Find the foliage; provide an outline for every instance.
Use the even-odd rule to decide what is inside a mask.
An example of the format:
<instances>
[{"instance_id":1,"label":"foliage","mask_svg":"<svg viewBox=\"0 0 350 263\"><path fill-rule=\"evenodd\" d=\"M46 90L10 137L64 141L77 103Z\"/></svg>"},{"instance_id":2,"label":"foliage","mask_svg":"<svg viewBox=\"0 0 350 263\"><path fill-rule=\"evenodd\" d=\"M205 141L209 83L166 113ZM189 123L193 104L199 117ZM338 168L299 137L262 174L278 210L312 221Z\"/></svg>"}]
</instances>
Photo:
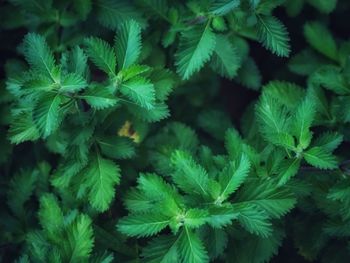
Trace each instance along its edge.
<instances>
[{"instance_id":1,"label":"foliage","mask_svg":"<svg viewBox=\"0 0 350 263\"><path fill-rule=\"evenodd\" d=\"M207 0L181 1L153 0L79 0L75 1L9 0L1 5L0 84L1 198L2 202L0 218L1 260L5 262L191 262L227 262L252 263L275 262L347 262L350 252L350 181L348 143L350 139L350 45L344 27L350 6L346 1L326 0Z\"/></svg>"}]
</instances>

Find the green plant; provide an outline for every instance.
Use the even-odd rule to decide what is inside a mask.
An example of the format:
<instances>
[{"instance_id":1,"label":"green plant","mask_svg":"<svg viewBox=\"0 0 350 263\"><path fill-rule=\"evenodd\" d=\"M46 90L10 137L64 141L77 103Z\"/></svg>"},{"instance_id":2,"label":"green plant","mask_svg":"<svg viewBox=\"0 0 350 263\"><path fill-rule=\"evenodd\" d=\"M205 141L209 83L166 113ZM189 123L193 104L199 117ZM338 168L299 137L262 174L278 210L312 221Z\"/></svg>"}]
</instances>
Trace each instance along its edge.
<instances>
[{"instance_id":1,"label":"green plant","mask_svg":"<svg viewBox=\"0 0 350 263\"><path fill-rule=\"evenodd\" d=\"M349 257L350 188L348 151L350 111L350 46L344 29L350 4L339 0L203 0L187 1L141 0L130 1L104 0L72 1L10 0L3 3L0 12L3 22L0 26L0 97L1 189L0 238L1 259L5 262L204 262L230 262L249 263L276 262L346 262Z\"/></svg>"}]
</instances>

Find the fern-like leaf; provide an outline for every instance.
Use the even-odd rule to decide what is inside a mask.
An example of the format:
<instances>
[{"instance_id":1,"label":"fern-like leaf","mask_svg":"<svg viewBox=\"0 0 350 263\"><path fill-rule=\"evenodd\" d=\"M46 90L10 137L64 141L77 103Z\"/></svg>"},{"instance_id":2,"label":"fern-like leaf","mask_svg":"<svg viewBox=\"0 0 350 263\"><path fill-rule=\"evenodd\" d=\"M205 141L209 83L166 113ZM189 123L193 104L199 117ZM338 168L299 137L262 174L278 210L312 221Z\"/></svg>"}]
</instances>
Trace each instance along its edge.
<instances>
[{"instance_id":1,"label":"fern-like leaf","mask_svg":"<svg viewBox=\"0 0 350 263\"><path fill-rule=\"evenodd\" d=\"M258 34L260 42L262 42L265 47L278 56L287 57L289 56L290 50L289 37L288 32L283 24L276 18L272 16L268 16L258 15L259 26L259 30Z\"/></svg>"},{"instance_id":2,"label":"fern-like leaf","mask_svg":"<svg viewBox=\"0 0 350 263\"><path fill-rule=\"evenodd\" d=\"M117 226L120 232L129 236L145 237L154 235L162 230L170 223L170 219L168 217L161 214L155 214L147 213L149 214L144 214L130 215L121 219Z\"/></svg>"},{"instance_id":3,"label":"fern-like leaf","mask_svg":"<svg viewBox=\"0 0 350 263\"><path fill-rule=\"evenodd\" d=\"M120 92L125 96L141 107L148 109L152 109L154 108L155 100L155 92L153 84L151 83L146 79L139 77L126 82L121 84Z\"/></svg>"},{"instance_id":4,"label":"fern-like leaf","mask_svg":"<svg viewBox=\"0 0 350 263\"><path fill-rule=\"evenodd\" d=\"M37 101L33 111L33 118L34 122L37 126L44 138L48 136L54 132L59 126L63 116L61 110L60 106L62 99L60 95L56 94L46 94Z\"/></svg>"},{"instance_id":5,"label":"fern-like leaf","mask_svg":"<svg viewBox=\"0 0 350 263\"><path fill-rule=\"evenodd\" d=\"M115 37L115 44L117 57L118 65L119 70L125 69L134 64L137 60L140 54L141 50L141 29L139 25L134 21L132 20L125 23L118 31Z\"/></svg>"},{"instance_id":6,"label":"fern-like leaf","mask_svg":"<svg viewBox=\"0 0 350 263\"><path fill-rule=\"evenodd\" d=\"M185 227L179 239L178 244L179 251L182 261L182 262L193 263L204 263L209 262L209 258L204 246L202 242L195 233L194 233L186 227Z\"/></svg>"},{"instance_id":7,"label":"fern-like leaf","mask_svg":"<svg viewBox=\"0 0 350 263\"><path fill-rule=\"evenodd\" d=\"M203 28L199 27L193 28L184 32L181 36L180 43L177 53L175 54L177 71L180 76L185 80L189 79L192 75L200 70L203 66L210 58L213 53L215 46L216 41L215 39L215 35L210 29L209 24Z\"/></svg>"},{"instance_id":8,"label":"fern-like leaf","mask_svg":"<svg viewBox=\"0 0 350 263\"><path fill-rule=\"evenodd\" d=\"M91 37L85 40L85 42L87 46L87 53L90 58L92 61L98 68L106 73L111 76L115 76L116 64L116 56L114 51L110 45L106 42L105 41L95 37Z\"/></svg>"},{"instance_id":9,"label":"fern-like leaf","mask_svg":"<svg viewBox=\"0 0 350 263\"><path fill-rule=\"evenodd\" d=\"M45 38L37 34L33 33L30 33L25 36L23 47L25 57L28 62L33 69L49 77L54 81L57 80L57 76L55 73L56 69L55 68L55 60L52 52L47 44Z\"/></svg>"},{"instance_id":10,"label":"fern-like leaf","mask_svg":"<svg viewBox=\"0 0 350 263\"><path fill-rule=\"evenodd\" d=\"M89 200L92 206L99 211L102 212L108 209L109 206L112 201L115 194L115 185L119 183L120 177L120 170L118 166L112 161L103 158L97 153L96 156L91 158L90 163L84 172L85 176L85 183L89 188Z\"/></svg>"}]
</instances>

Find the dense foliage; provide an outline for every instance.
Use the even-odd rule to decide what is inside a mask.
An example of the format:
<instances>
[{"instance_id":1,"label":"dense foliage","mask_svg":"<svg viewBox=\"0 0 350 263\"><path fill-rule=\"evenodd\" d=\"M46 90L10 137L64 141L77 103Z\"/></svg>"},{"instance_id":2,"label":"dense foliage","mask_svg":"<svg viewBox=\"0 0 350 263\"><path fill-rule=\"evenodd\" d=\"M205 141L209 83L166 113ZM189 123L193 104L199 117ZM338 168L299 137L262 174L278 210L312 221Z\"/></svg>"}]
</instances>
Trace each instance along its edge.
<instances>
[{"instance_id":1,"label":"dense foliage","mask_svg":"<svg viewBox=\"0 0 350 263\"><path fill-rule=\"evenodd\" d=\"M9 0L0 2L0 77L0 168L1 178L0 249L2 262L122 262L177 263L233 262L242 263L284 262L348 262L350 257L350 155L348 151L350 136L350 43L347 25L350 2L343 0L206 0L180 1L154 0L56 0Z\"/></svg>"}]
</instances>

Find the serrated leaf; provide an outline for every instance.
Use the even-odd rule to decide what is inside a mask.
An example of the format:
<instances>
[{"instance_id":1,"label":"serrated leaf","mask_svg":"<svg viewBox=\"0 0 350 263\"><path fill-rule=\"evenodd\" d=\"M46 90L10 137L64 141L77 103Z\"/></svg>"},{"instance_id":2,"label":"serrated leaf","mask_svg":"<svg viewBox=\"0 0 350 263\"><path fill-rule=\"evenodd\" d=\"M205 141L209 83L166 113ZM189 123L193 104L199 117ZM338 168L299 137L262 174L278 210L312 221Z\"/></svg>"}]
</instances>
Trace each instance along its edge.
<instances>
[{"instance_id":1,"label":"serrated leaf","mask_svg":"<svg viewBox=\"0 0 350 263\"><path fill-rule=\"evenodd\" d=\"M118 65L119 70L125 69L134 64L137 60L140 54L141 50L141 29L139 25L135 21L131 20L123 24L117 32L115 39L115 44L117 57Z\"/></svg>"},{"instance_id":2,"label":"serrated leaf","mask_svg":"<svg viewBox=\"0 0 350 263\"><path fill-rule=\"evenodd\" d=\"M317 168L324 169L333 169L337 168L337 161L335 157L323 147L315 146L303 153L303 155L306 161L311 165Z\"/></svg>"},{"instance_id":3,"label":"serrated leaf","mask_svg":"<svg viewBox=\"0 0 350 263\"><path fill-rule=\"evenodd\" d=\"M233 219L237 219L239 215L239 211L235 211L234 207L232 205L224 204L223 205L214 207L211 207L209 210L208 224L213 227L216 228L221 228L223 227L231 224Z\"/></svg>"},{"instance_id":4,"label":"serrated leaf","mask_svg":"<svg viewBox=\"0 0 350 263\"><path fill-rule=\"evenodd\" d=\"M103 137L98 139L97 141L101 148L101 152L105 155L110 158L119 159L127 159L133 157L135 154L135 146L132 141L131 139L125 137L115 136L105 136Z\"/></svg>"},{"instance_id":5,"label":"serrated leaf","mask_svg":"<svg viewBox=\"0 0 350 263\"><path fill-rule=\"evenodd\" d=\"M184 219L184 225L190 229L193 228L197 228L203 225L207 222L208 218L208 213L206 210L202 209L189 209L186 213Z\"/></svg>"},{"instance_id":6,"label":"serrated leaf","mask_svg":"<svg viewBox=\"0 0 350 263\"><path fill-rule=\"evenodd\" d=\"M266 212L268 216L275 218L279 218L284 215L294 207L296 200L292 192L288 189L284 187L278 187L273 180L269 180L263 181L258 180L250 182L244 185L241 190L235 198L235 203L241 203L245 204L254 205Z\"/></svg>"},{"instance_id":7,"label":"serrated leaf","mask_svg":"<svg viewBox=\"0 0 350 263\"><path fill-rule=\"evenodd\" d=\"M85 42L87 46L87 50L86 50L88 55L92 61L98 68L106 73L111 76L115 76L116 64L116 56L114 51L110 45L106 42L105 41L95 37L90 37L85 40Z\"/></svg>"},{"instance_id":8,"label":"serrated leaf","mask_svg":"<svg viewBox=\"0 0 350 263\"><path fill-rule=\"evenodd\" d=\"M172 236L159 236L150 241L147 246L143 249L142 254L142 255L144 262L149 263L168 263L179 262L179 258L177 246L177 238Z\"/></svg>"},{"instance_id":9,"label":"serrated leaf","mask_svg":"<svg viewBox=\"0 0 350 263\"><path fill-rule=\"evenodd\" d=\"M26 211L24 208L25 203L29 200L35 188L39 173L35 170L33 171L22 171L14 176L10 180L7 192L7 202L12 212L19 217L23 217Z\"/></svg>"},{"instance_id":10,"label":"serrated leaf","mask_svg":"<svg viewBox=\"0 0 350 263\"><path fill-rule=\"evenodd\" d=\"M136 105L129 104L128 107L133 115L134 115L139 119L150 123L157 122L166 118L170 116L170 114L168 106L164 103L156 103L152 109L148 109L148 110L140 106Z\"/></svg>"},{"instance_id":11,"label":"serrated leaf","mask_svg":"<svg viewBox=\"0 0 350 263\"><path fill-rule=\"evenodd\" d=\"M24 41L24 52L26 59L33 69L41 73L45 74L53 80L55 81L57 79L54 73L55 69L55 60L52 52L48 46L44 37L34 33L30 33L25 36Z\"/></svg>"},{"instance_id":12,"label":"serrated leaf","mask_svg":"<svg viewBox=\"0 0 350 263\"><path fill-rule=\"evenodd\" d=\"M36 103L33 110L33 121L37 126L44 138L48 137L50 135L58 128L63 117L62 114L63 114L62 110L60 106L62 99L60 95L56 94L44 94Z\"/></svg>"},{"instance_id":13,"label":"serrated leaf","mask_svg":"<svg viewBox=\"0 0 350 263\"><path fill-rule=\"evenodd\" d=\"M343 135L338 133L339 132L327 132L323 133L318 137L316 139L313 143L314 146L322 147L324 149L329 152L331 152L333 151L342 143L343 139Z\"/></svg>"},{"instance_id":14,"label":"serrated leaf","mask_svg":"<svg viewBox=\"0 0 350 263\"><path fill-rule=\"evenodd\" d=\"M235 192L244 181L248 175L250 168L250 163L246 155L242 155L240 160L238 164L236 164L232 162L225 168L219 176L219 180L221 187L222 190L219 197L220 200L226 200L231 194Z\"/></svg>"},{"instance_id":15,"label":"serrated leaf","mask_svg":"<svg viewBox=\"0 0 350 263\"><path fill-rule=\"evenodd\" d=\"M120 92L141 107L148 109L152 109L154 108L155 100L155 92L153 84L151 83L146 79L140 77L138 78L134 78L122 84L120 88Z\"/></svg>"},{"instance_id":16,"label":"serrated leaf","mask_svg":"<svg viewBox=\"0 0 350 263\"><path fill-rule=\"evenodd\" d=\"M98 154L95 155L97 156L91 157L89 164L85 170L84 169L85 180L84 182L89 189L88 195L90 204L98 211L102 212L108 209L115 195L115 185L119 183L120 179L120 168L113 161L103 158Z\"/></svg>"},{"instance_id":17,"label":"serrated leaf","mask_svg":"<svg viewBox=\"0 0 350 263\"><path fill-rule=\"evenodd\" d=\"M60 236L63 228L64 222L63 214L61 209L56 198L53 194L45 194L47 195L43 195L40 199L39 218L40 223L47 234L51 239L59 239Z\"/></svg>"},{"instance_id":18,"label":"serrated leaf","mask_svg":"<svg viewBox=\"0 0 350 263\"><path fill-rule=\"evenodd\" d=\"M116 29L120 27L124 23L132 19L136 20L138 23L145 24L145 22L141 16L138 12L133 6L130 1L120 0L122 1L106 0L98 0L96 4L97 8L97 19L102 25L111 29Z\"/></svg>"},{"instance_id":19,"label":"serrated leaf","mask_svg":"<svg viewBox=\"0 0 350 263\"><path fill-rule=\"evenodd\" d=\"M79 97L83 99L92 107L98 110L100 110L108 108L117 105L119 100L111 94L111 93L106 87L95 85L96 86L91 86L80 96Z\"/></svg>"},{"instance_id":20,"label":"serrated leaf","mask_svg":"<svg viewBox=\"0 0 350 263\"><path fill-rule=\"evenodd\" d=\"M213 228L209 227L204 227L200 233L200 237L202 237L206 247L208 250L209 257L212 259L215 259L222 255L224 255L224 251L228 244L228 236L224 229Z\"/></svg>"},{"instance_id":21,"label":"serrated leaf","mask_svg":"<svg viewBox=\"0 0 350 263\"><path fill-rule=\"evenodd\" d=\"M293 83L284 81L273 80L266 84L263 88L263 92L270 97L278 101L282 104L290 108L294 108L298 105L300 104L301 100L304 96L305 95L305 91L299 86Z\"/></svg>"},{"instance_id":22,"label":"serrated leaf","mask_svg":"<svg viewBox=\"0 0 350 263\"><path fill-rule=\"evenodd\" d=\"M278 185L283 185L289 181L289 179L296 175L300 167L300 159L296 158L292 158L294 159L290 159L282 160L282 161L279 165L278 171L279 177L279 181Z\"/></svg>"},{"instance_id":23,"label":"serrated leaf","mask_svg":"<svg viewBox=\"0 0 350 263\"><path fill-rule=\"evenodd\" d=\"M156 234L162 230L170 223L170 219L168 217L161 214L156 214L148 213L145 214L130 215L119 220L117 227L120 232L128 236L146 237L151 236Z\"/></svg>"},{"instance_id":24,"label":"serrated leaf","mask_svg":"<svg viewBox=\"0 0 350 263\"><path fill-rule=\"evenodd\" d=\"M260 130L265 139L270 142L279 145L283 145L284 147L288 147L288 144L292 149L294 143L293 138L288 134L289 122L290 118L287 109L281 105L273 98L263 93L262 97L256 107L256 112L257 116L260 126Z\"/></svg>"},{"instance_id":25,"label":"serrated leaf","mask_svg":"<svg viewBox=\"0 0 350 263\"><path fill-rule=\"evenodd\" d=\"M60 87L60 91L65 92L77 92L83 89L87 86L87 83L85 79L78 74L72 73L71 73L64 75L61 79Z\"/></svg>"},{"instance_id":26,"label":"serrated leaf","mask_svg":"<svg viewBox=\"0 0 350 263\"><path fill-rule=\"evenodd\" d=\"M185 80L189 79L193 74L199 71L210 58L214 50L216 41L215 38L215 34L211 30L208 25L203 28L197 27L186 31L182 33L177 53L175 55L176 65L178 74Z\"/></svg>"},{"instance_id":27,"label":"serrated leaf","mask_svg":"<svg viewBox=\"0 0 350 263\"><path fill-rule=\"evenodd\" d=\"M243 227L249 232L260 236L265 238L271 235L272 231L272 225L269 220L267 213L256 206L255 205L251 205L247 204L249 205L234 205L234 209L238 212L239 212L238 220Z\"/></svg>"},{"instance_id":28,"label":"serrated leaf","mask_svg":"<svg viewBox=\"0 0 350 263\"><path fill-rule=\"evenodd\" d=\"M208 191L207 186L208 188L209 179L208 175L204 168L195 162L191 156L187 153L182 151L176 151L172 154L171 159L172 163L175 170L172 176L175 183L184 191L191 194L195 193L203 195L208 195Z\"/></svg>"},{"instance_id":29,"label":"serrated leaf","mask_svg":"<svg viewBox=\"0 0 350 263\"><path fill-rule=\"evenodd\" d=\"M210 12L214 15L218 16L222 16L227 14L240 5L240 0L216 0L211 3L210 10Z\"/></svg>"},{"instance_id":30,"label":"serrated leaf","mask_svg":"<svg viewBox=\"0 0 350 263\"><path fill-rule=\"evenodd\" d=\"M25 141L33 141L37 140L40 136L39 130L38 130L33 121L32 115L30 111L24 111L13 117L10 127L9 132L11 143L17 144L21 143Z\"/></svg>"},{"instance_id":31,"label":"serrated leaf","mask_svg":"<svg viewBox=\"0 0 350 263\"><path fill-rule=\"evenodd\" d=\"M77 46L73 48L73 49L69 54L67 67L67 71L73 73L77 74L81 76L85 76L87 69L87 57L83 50L78 46Z\"/></svg>"},{"instance_id":32,"label":"serrated leaf","mask_svg":"<svg viewBox=\"0 0 350 263\"><path fill-rule=\"evenodd\" d=\"M348 85L347 81L343 76L341 68L331 65L324 65L315 71L309 78L309 83L312 85L316 85L321 86L336 93L340 95L345 95L349 94L350 90L350 85Z\"/></svg>"},{"instance_id":33,"label":"serrated leaf","mask_svg":"<svg viewBox=\"0 0 350 263\"><path fill-rule=\"evenodd\" d=\"M68 232L67 242L70 247L70 254L68 260L73 263L83 262L88 259L93 249L94 239L91 219L87 215L81 214L73 224Z\"/></svg>"},{"instance_id":34,"label":"serrated leaf","mask_svg":"<svg viewBox=\"0 0 350 263\"><path fill-rule=\"evenodd\" d=\"M230 43L229 39L223 36L219 35L220 36L216 36L216 42L211 64L212 68L218 72L222 76L231 79L236 76L237 71L241 63L241 59L238 54L236 48Z\"/></svg>"},{"instance_id":35,"label":"serrated leaf","mask_svg":"<svg viewBox=\"0 0 350 263\"><path fill-rule=\"evenodd\" d=\"M290 41L288 32L283 24L276 18L272 16L268 16L258 15L259 26L259 30L258 37L259 35L259 40L265 47L278 56L284 57L288 57L290 52L290 46L289 41Z\"/></svg>"},{"instance_id":36,"label":"serrated leaf","mask_svg":"<svg viewBox=\"0 0 350 263\"><path fill-rule=\"evenodd\" d=\"M204 263L209 262L209 258L202 242L195 233L194 233L190 230L188 228L184 227L184 229L179 239L178 244L179 253L182 260L182 262L193 263Z\"/></svg>"},{"instance_id":37,"label":"serrated leaf","mask_svg":"<svg viewBox=\"0 0 350 263\"><path fill-rule=\"evenodd\" d=\"M315 106L313 102L310 97L306 97L301 103L296 110L296 111L292 124L292 130L297 139L298 142L300 146L304 149L306 149L310 144L312 138L312 134L310 130L310 129L315 118L316 111L315 110Z\"/></svg>"}]
</instances>

